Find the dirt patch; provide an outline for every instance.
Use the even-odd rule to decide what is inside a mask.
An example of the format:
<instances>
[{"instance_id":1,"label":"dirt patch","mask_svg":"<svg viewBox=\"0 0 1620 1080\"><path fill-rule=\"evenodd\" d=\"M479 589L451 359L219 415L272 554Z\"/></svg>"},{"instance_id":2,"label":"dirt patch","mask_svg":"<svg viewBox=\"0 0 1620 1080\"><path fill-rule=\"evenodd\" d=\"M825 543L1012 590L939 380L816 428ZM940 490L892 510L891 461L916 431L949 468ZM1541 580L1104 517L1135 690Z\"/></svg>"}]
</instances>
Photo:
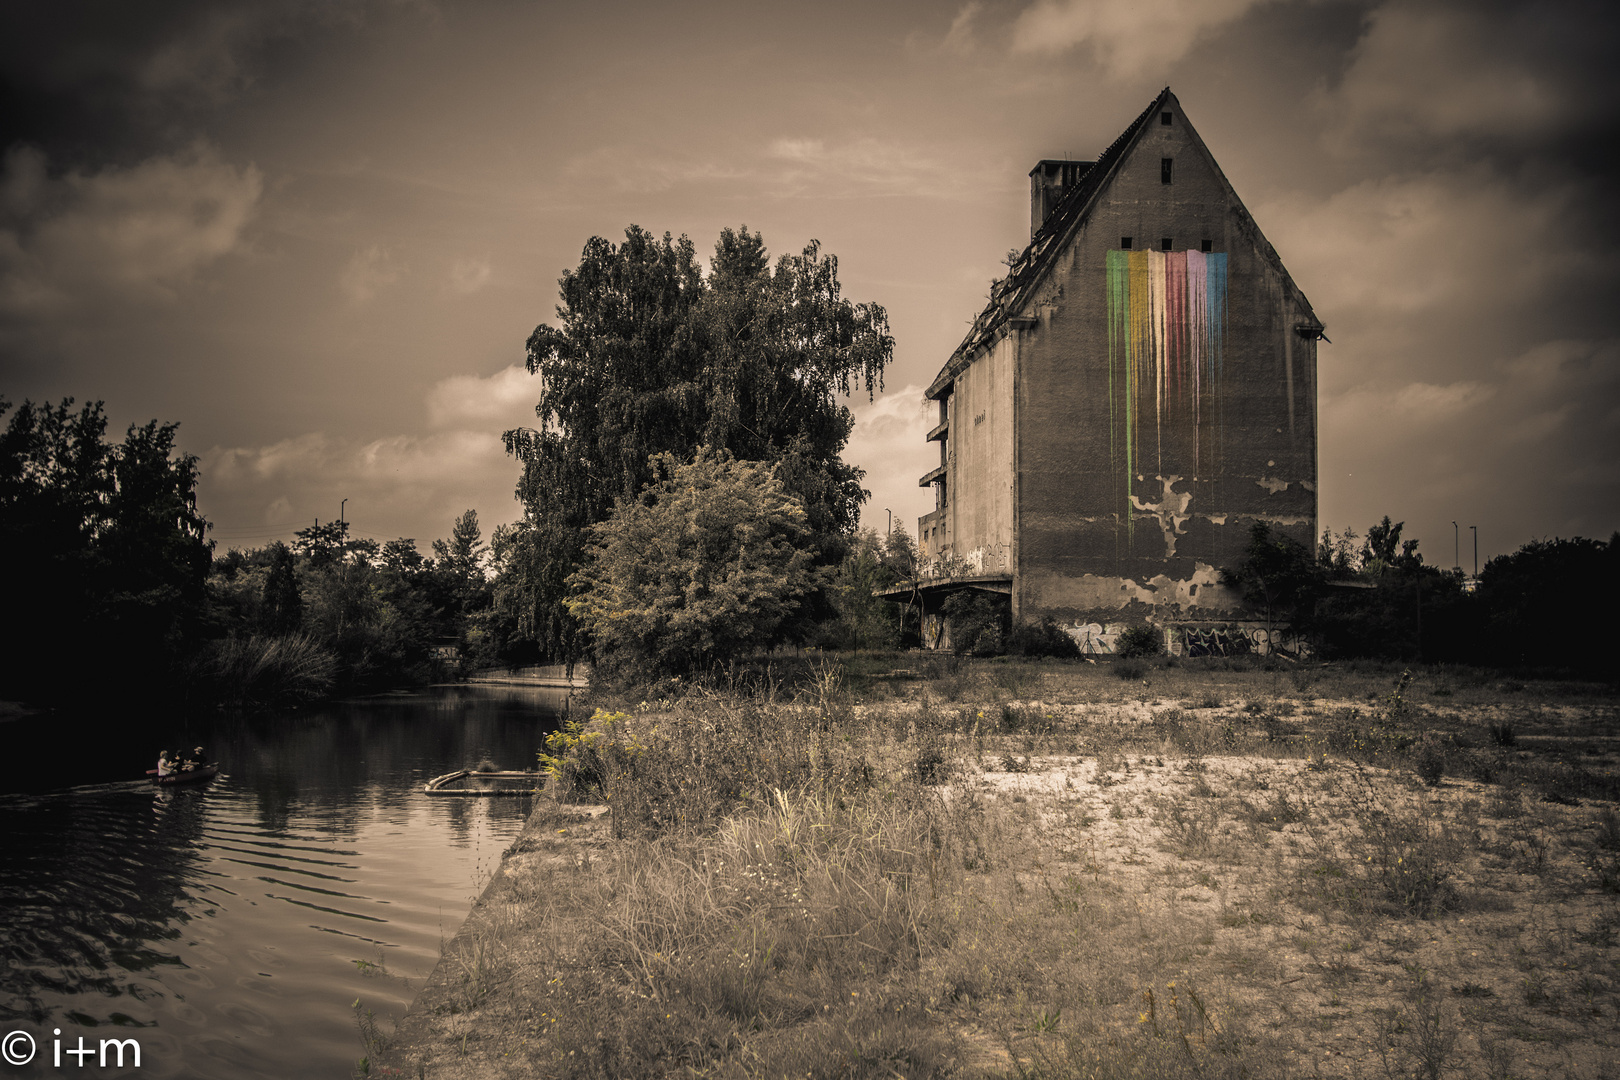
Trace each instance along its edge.
<instances>
[{"instance_id":1,"label":"dirt patch","mask_svg":"<svg viewBox=\"0 0 1620 1080\"><path fill-rule=\"evenodd\" d=\"M641 753L665 753L649 734L720 729L738 716L773 729L772 752L815 754L822 785L788 791L750 782L745 758L727 757L743 790L716 830L612 842L607 820L552 805L537 810L385 1053L369 1055L371 1075L453 1078L692 1075L1160 1077L1605 1076L1611 1072L1620 995L1613 950L1620 937L1620 820L1614 811L1616 703L1601 687L1501 686L1486 673L1154 669L1129 682L1085 665L987 665L842 696L823 686L813 701L627 705Z\"/></svg>"}]
</instances>

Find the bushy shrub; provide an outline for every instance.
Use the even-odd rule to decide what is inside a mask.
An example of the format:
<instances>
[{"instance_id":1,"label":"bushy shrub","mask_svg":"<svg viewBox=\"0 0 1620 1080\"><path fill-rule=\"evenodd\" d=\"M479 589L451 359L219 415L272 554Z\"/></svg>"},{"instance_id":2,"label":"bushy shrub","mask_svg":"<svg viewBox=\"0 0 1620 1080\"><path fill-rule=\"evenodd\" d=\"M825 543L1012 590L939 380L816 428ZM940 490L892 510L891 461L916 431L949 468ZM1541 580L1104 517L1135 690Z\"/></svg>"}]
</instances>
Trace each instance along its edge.
<instances>
[{"instance_id":1,"label":"bushy shrub","mask_svg":"<svg viewBox=\"0 0 1620 1080\"><path fill-rule=\"evenodd\" d=\"M1133 658L1116 661L1113 665L1113 670L1116 676L1123 680L1129 681L1140 678L1146 674L1147 666L1139 660Z\"/></svg>"},{"instance_id":2,"label":"bushy shrub","mask_svg":"<svg viewBox=\"0 0 1620 1080\"><path fill-rule=\"evenodd\" d=\"M998 655L1006 651L1006 627L1009 620L1010 602L1008 597L967 590L953 595L946 600L943 610L948 624L952 651L957 655L987 656Z\"/></svg>"},{"instance_id":3,"label":"bushy shrub","mask_svg":"<svg viewBox=\"0 0 1620 1080\"><path fill-rule=\"evenodd\" d=\"M1080 654L1079 645L1049 616L1035 622L1021 620L1013 626L1007 638L1007 650L1009 654L1033 657L1077 658Z\"/></svg>"},{"instance_id":4,"label":"bushy shrub","mask_svg":"<svg viewBox=\"0 0 1620 1080\"><path fill-rule=\"evenodd\" d=\"M541 770L548 778L549 791L561 802L583 802L605 800L610 758L633 757L641 748L632 741L614 739L614 726L625 718L623 713L607 713L598 708L591 719L589 728L574 720L565 721L560 728L547 734L544 740L551 753L543 751L538 754Z\"/></svg>"},{"instance_id":5,"label":"bushy shrub","mask_svg":"<svg viewBox=\"0 0 1620 1080\"><path fill-rule=\"evenodd\" d=\"M1440 738L1432 731L1419 738L1412 751L1413 767L1421 779L1430 786L1438 785L1445 772L1446 766L1446 758L1444 748Z\"/></svg>"},{"instance_id":6,"label":"bushy shrub","mask_svg":"<svg viewBox=\"0 0 1620 1080\"><path fill-rule=\"evenodd\" d=\"M813 587L811 538L803 502L788 490L775 465L737 460L727 452L702 448L690 463L664 452L648 460L660 479L634 499L619 499L610 518L586 529L589 540L581 567L568 579L575 591L565 603L569 611L593 636L598 664L645 675L692 673L778 642L787 619L800 610L800 598Z\"/></svg>"},{"instance_id":7,"label":"bushy shrub","mask_svg":"<svg viewBox=\"0 0 1620 1080\"><path fill-rule=\"evenodd\" d=\"M1159 628L1151 624L1142 624L1127 629L1119 634L1115 646L1115 655L1125 659L1156 656L1163 652L1162 633Z\"/></svg>"}]
</instances>

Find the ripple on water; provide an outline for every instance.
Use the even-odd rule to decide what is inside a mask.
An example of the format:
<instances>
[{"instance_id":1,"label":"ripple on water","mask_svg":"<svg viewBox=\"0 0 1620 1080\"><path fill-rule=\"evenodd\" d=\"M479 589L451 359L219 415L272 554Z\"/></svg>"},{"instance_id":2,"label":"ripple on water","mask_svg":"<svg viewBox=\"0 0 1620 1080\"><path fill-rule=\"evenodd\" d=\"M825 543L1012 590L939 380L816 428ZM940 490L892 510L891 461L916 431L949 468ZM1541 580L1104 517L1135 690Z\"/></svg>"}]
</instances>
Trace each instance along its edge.
<instances>
[{"instance_id":1,"label":"ripple on water","mask_svg":"<svg viewBox=\"0 0 1620 1080\"><path fill-rule=\"evenodd\" d=\"M143 1051L139 1076L244 1080L346 1074L361 1051L350 1006L358 998L380 1016L402 1011L411 993L399 980L366 978L355 962L386 960L390 971L415 978L432 970L443 938L456 931L479 881L520 829L527 806L449 803L418 796L425 779L484 757L517 767L528 764L546 725L533 709L482 705L477 694L449 691L426 698L428 705L358 703L286 716L208 718L157 743L206 745L228 764L225 774L205 788L160 791L140 783L108 784L36 795L0 795L0 829L7 855L0 863L0 909L6 913L0 940L0 1017L22 1018L47 1048L52 1024L64 1027L64 1040L115 1030L138 1038Z\"/></svg>"}]
</instances>

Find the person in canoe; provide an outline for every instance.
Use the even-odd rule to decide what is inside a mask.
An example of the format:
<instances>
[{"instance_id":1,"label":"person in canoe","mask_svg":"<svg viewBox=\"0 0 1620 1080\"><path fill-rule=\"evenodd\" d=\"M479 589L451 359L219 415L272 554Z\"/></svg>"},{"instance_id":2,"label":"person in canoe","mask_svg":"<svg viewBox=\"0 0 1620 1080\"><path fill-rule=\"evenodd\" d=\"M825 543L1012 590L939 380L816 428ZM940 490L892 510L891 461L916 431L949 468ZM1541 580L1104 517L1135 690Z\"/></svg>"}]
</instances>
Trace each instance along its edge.
<instances>
[{"instance_id":1,"label":"person in canoe","mask_svg":"<svg viewBox=\"0 0 1620 1080\"><path fill-rule=\"evenodd\" d=\"M168 750L162 750L159 755L156 772L157 776L161 778L168 776L176 770L174 761Z\"/></svg>"},{"instance_id":2,"label":"person in canoe","mask_svg":"<svg viewBox=\"0 0 1620 1080\"><path fill-rule=\"evenodd\" d=\"M203 768L207 763L207 757L203 747L198 746L186 757L182 764L182 769L189 771Z\"/></svg>"}]
</instances>

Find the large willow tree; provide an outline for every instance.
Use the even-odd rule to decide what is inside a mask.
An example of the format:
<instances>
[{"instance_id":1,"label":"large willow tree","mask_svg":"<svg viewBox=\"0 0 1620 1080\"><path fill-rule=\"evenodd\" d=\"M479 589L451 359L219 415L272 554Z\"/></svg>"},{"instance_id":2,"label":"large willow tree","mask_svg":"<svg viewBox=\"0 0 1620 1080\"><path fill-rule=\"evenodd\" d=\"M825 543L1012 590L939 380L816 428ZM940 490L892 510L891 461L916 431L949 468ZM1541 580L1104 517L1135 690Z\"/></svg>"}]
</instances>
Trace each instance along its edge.
<instances>
[{"instance_id":1,"label":"large willow tree","mask_svg":"<svg viewBox=\"0 0 1620 1080\"><path fill-rule=\"evenodd\" d=\"M885 310L875 303L852 303L841 296L836 256L822 254L816 242L771 264L760 234L725 229L704 275L689 239L658 238L633 225L619 246L597 236L586 244L579 267L563 274L556 326L541 324L527 340L527 367L542 378L536 427L505 432L505 445L525 466L516 492L526 516L515 532L502 538L513 554L505 596L545 651L557 657L576 654L575 625L562 604L582 557L587 528L608 518L616 499L632 499L654 478L648 459L666 452L688 460L700 445L728 451L738 460L771 462L786 491L804 504L811 539L825 561L840 558L865 496L862 471L840 460L854 421L841 396L879 389L894 348Z\"/></svg>"}]
</instances>

